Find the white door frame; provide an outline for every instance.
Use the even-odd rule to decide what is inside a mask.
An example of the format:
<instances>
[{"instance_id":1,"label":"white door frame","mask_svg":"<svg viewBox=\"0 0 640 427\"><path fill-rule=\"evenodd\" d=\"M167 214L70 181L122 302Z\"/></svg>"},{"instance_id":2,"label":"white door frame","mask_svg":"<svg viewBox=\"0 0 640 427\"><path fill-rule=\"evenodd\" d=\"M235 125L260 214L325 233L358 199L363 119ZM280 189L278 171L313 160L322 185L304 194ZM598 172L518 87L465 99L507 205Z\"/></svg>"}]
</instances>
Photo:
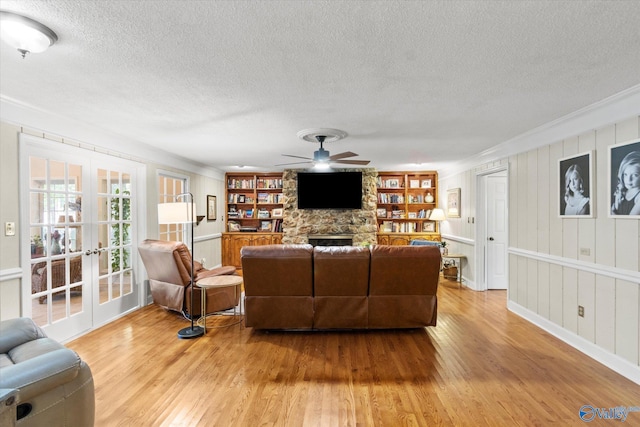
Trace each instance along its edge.
<instances>
[{"instance_id":1,"label":"white door frame","mask_svg":"<svg viewBox=\"0 0 640 427\"><path fill-rule=\"evenodd\" d=\"M20 134L19 139L20 150L19 155L19 161L22 166L19 177L20 181L20 224L29 224L29 191L24 191L23 180L29 180L28 172L29 168L24 166L28 161L28 153L35 154L29 150L25 150L25 144L36 150L40 149L44 152L54 150L60 153L67 153L74 156L80 156L94 160L99 160L106 164L110 162L117 163L129 163L130 167L136 171L135 185L137 196L132 202L136 204L135 212L136 230L135 238L139 242L146 238L147 223L146 219L147 213L146 165L136 161L101 153L71 145L26 134ZM28 228L20 231L22 280L21 288L21 315L28 315L30 311L26 305L31 291L27 285L30 281L25 279L30 276L30 255L29 232ZM136 244L132 256L132 265L134 273L134 286L138 287L137 303L134 310L148 304L148 291L144 281L146 277L142 262L137 252ZM88 328L76 336L61 340L63 343L103 325L94 323ZM109 321L111 321L128 313L121 313ZM84 185L90 185L89 181Z\"/></svg>"},{"instance_id":2,"label":"white door frame","mask_svg":"<svg viewBox=\"0 0 640 427\"><path fill-rule=\"evenodd\" d=\"M476 234L475 239L476 243L475 248L476 269L475 273L476 283L476 290L480 291L484 291L488 290L487 279L487 258L486 254L487 250L487 232L486 228L487 212L486 176L501 172L506 171L507 175L507 216L509 204L508 202L509 192L509 174L508 165L501 165L496 167L480 171L476 175ZM505 264L507 271L507 278L509 265L508 260L508 254L506 254ZM508 235L509 229L507 226L507 243L509 238ZM507 294L509 291L509 286L507 283Z\"/></svg>"}]
</instances>

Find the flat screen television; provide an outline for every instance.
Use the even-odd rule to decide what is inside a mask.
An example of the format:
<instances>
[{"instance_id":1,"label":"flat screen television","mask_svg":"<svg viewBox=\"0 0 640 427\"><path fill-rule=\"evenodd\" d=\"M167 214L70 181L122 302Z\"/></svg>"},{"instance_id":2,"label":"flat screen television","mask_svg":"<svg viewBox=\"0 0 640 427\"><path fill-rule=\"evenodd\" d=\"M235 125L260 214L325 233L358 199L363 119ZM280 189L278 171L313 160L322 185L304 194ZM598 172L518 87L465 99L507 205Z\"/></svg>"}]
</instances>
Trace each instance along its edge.
<instances>
[{"instance_id":1,"label":"flat screen television","mask_svg":"<svg viewBox=\"0 0 640 427\"><path fill-rule=\"evenodd\" d=\"M344 171L342 172L298 172L297 177L297 187L298 209L362 209L362 172L356 172Z\"/></svg>"}]
</instances>

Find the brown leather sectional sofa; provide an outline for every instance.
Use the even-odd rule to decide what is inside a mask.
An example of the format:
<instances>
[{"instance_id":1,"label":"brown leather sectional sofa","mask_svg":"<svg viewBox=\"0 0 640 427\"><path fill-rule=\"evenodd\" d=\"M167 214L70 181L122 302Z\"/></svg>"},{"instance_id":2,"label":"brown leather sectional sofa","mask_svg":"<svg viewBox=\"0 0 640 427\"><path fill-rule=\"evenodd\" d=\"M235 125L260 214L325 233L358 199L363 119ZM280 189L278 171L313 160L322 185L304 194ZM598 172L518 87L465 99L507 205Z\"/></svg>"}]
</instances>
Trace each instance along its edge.
<instances>
[{"instance_id":1,"label":"brown leather sectional sofa","mask_svg":"<svg viewBox=\"0 0 640 427\"><path fill-rule=\"evenodd\" d=\"M259 329L346 329L415 328L436 325L437 311L437 290L441 257L439 248L430 246L398 246L376 245L370 248L349 246L315 247L308 245L269 245L265 246L244 246L241 251L245 293L245 325Z\"/></svg>"}]
</instances>

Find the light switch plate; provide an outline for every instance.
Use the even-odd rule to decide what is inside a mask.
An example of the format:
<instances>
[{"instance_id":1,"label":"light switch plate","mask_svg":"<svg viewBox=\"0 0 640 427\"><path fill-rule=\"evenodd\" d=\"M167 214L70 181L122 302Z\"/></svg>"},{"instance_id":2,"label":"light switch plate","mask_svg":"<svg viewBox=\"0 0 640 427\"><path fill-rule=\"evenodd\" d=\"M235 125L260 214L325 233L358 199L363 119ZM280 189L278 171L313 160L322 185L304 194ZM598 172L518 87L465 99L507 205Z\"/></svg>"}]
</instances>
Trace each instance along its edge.
<instances>
[{"instance_id":1,"label":"light switch plate","mask_svg":"<svg viewBox=\"0 0 640 427\"><path fill-rule=\"evenodd\" d=\"M5 235L8 236L15 236L16 231L15 228L15 222L6 222L5 225Z\"/></svg>"}]
</instances>

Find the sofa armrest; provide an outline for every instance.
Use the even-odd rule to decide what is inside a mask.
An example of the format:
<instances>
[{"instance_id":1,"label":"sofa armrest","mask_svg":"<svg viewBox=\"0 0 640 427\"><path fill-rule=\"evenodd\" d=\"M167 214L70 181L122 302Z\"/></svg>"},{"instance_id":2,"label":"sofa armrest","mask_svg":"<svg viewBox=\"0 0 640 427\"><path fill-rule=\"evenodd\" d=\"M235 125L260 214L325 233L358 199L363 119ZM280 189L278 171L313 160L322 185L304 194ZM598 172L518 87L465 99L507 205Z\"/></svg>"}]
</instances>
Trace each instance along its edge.
<instances>
[{"instance_id":1,"label":"sofa armrest","mask_svg":"<svg viewBox=\"0 0 640 427\"><path fill-rule=\"evenodd\" d=\"M33 340L46 337L44 333L30 318L21 318L10 319L0 322L0 354L7 353L14 348Z\"/></svg>"},{"instance_id":2,"label":"sofa armrest","mask_svg":"<svg viewBox=\"0 0 640 427\"><path fill-rule=\"evenodd\" d=\"M24 402L55 388L70 382L77 377L82 363L78 355L73 351L67 348L63 348L42 354L20 363L3 367L0 372L0 388L12 388L19 389L19 401Z\"/></svg>"}]
</instances>

